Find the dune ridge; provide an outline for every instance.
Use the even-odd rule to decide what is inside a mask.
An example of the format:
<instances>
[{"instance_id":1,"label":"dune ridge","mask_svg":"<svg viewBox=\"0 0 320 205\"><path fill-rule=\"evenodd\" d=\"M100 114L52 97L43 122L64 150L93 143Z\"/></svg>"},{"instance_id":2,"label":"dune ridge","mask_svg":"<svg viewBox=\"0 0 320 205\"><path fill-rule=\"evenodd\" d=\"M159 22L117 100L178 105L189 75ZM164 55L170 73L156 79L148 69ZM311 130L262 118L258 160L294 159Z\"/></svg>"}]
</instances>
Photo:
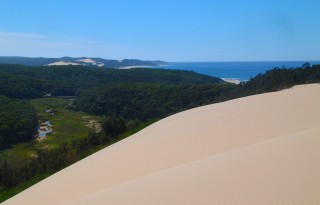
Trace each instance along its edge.
<instances>
[{"instance_id":1,"label":"dune ridge","mask_svg":"<svg viewBox=\"0 0 320 205\"><path fill-rule=\"evenodd\" d=\"M318 148L320 144L320 85L316 84L297 86L283 91L252 96L193 109L166 118L154 124L138 133L99 152L67 168L8 200L3 204L164 204L320 204L320 152Z\"/></svg>"},{"instance_id":2,"label":"dune ridge","mask_svg":"<svg viewBox=\"0 0 320 205\"><path fill-rule=\"evenodd\" d=\"M239 148L234 150L174 167L154 174L91 194L63 204L77 205L88 204L104 204L107 202L111 204L125 204L132 202L136 204L208 204L216 203L223 204L310 204L307 196L314 191L309 189L314 187L316 192L320 192L319 164L305 162L305 154L309 159L317 155L316 149L310 149L310 147L315 146L315 142L320 143L320 138L315 135L320 133L320 127L308 130L296 134L292 134ZM295 159L287 162L284 167L278 160L273 160L274 157L287 159L288 154ZM314 195L314 204L320 204L320 195ZM302 173L306 176L301 179L296 179L296 176ZM308 183L309 187L300 188L299 185ZM294 192L300 192L300 197L294 197ZM259 163L253 171L252 163ZM288 174L288 167L294 172ZM268 181L271 177L277 179L273 181ZM308 166L309 172L304 167L299 165ZM232 171L237 168L236 176ZM257 182L259 185L260 190L256 189ZM304 142L304 147L299 144ZM264 161L258 162L263 157ZM261 178L262 173L266 178ZM264 195L259 191L264 190ZM126 197L122 197L125 192ZM272 194L269 190L273 190Z\"/></svg>"}]
</instances>

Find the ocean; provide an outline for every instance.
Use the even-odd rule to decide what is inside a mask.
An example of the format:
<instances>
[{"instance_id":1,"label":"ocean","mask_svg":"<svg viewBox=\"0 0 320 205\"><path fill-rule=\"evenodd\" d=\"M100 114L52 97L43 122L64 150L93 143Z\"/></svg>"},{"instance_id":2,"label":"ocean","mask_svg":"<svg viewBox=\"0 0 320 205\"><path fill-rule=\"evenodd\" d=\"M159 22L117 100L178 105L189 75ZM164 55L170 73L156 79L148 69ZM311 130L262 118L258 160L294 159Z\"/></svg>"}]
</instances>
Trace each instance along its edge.
<instances>
[{"instance_id":1,"label":"ocean","mask_svg":"<svg viewBox=\"0 0 320 205\"><path fill-rule=\"evenodd\" d=\"M171 69L180 70L188 70L193 71L199 73L217 77L225 79L230 79L234 80L247 81L251 78L254 77L260 73L263 73L268 70L272 69L276 67L281 68L285 67L288 68L294 68L299 67L306 62L304 61L266 61L264 62L261 61L257 62L177 62L166 64L168 65L154 66L153 68ZM320 64L320 61L307 61L311 64Z\"/></svg>"}]
</instances>

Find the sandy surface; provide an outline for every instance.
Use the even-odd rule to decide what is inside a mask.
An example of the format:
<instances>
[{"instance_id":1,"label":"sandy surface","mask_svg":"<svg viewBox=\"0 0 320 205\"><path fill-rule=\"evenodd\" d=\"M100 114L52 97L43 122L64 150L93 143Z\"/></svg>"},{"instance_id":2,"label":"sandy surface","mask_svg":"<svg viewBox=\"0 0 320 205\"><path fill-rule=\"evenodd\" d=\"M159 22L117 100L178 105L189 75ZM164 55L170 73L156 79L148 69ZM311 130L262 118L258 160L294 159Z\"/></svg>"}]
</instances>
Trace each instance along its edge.
<instances>
[{"instance_id":1,"label":"sandy surface","mask_svg":"<svg viewBox=\"0 0 320 205\"><path fill-rule=\"evenodd\" d=\"M59 62L56 62L52 63L46 65L48 66L58 66L73 65L82 65L78 63L69 62L61 61L57 61Z\"/></svg>"},{"instance_id":2,"label":"sandy surface","mask_svg":"<svg viewBox=\"0 0 320 205\"><path fill-rule=\"evenodd\" d=\"M315 205L320 203L320 84L298 86L284 91L253 96L189 110L169 117L158 122L136 134L101 151L63 170L7 201L3 204L72 204L76 205L89 204L162 204L220 204L224 205L271 204L302 204Z\"/></svg>"},{"instance_id":3,"label":"sandy surface","mask_svg":"<svg viewBox=\"0 0 320 205\"><path fill-rule=\"evenodd\" d=\"M226 78L221 78L223 81L235 84L240 84L241 82L242 81L238 79Z\"/></svg>"},{"instance_id":4,"label":"sandy surface","mask_svg":"<svg viewBox=\"0 0 320 205\"><path fill-rule=\"evenodd\" d=\"M154 66L125 66L124 67L120 67L117 69L127 70L125 69L139 68L149 68Z\"/></svg>"},{"instance_id":5,"label":"sandy surface","mask_svg":"<svg viewBox=\"0 0 320 205\"><path fill-rule=\"evenodd\" d=\"M89 58L84 58L86 59L79 59L75 61L78 61L88 63L95 63L97 62Z\"/></svg>"}]
</instances>

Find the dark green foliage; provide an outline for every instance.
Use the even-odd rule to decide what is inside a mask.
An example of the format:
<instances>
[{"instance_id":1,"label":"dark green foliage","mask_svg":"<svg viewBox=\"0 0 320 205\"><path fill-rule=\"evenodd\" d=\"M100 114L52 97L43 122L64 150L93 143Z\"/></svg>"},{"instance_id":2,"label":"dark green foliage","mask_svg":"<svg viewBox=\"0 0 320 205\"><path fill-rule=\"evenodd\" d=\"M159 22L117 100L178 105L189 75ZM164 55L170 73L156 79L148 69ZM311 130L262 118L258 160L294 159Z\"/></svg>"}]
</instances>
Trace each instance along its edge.
<instances>
[{"instance_id":1,"label":"dark green foliage","mask_svg":"<svg viewBox=\"0 0 320 205\"><path fill-rule=\"evenodd\" d=\"M102 128L103 134L112 137L110 138L115 138L126 131L127 129L127 127L125 121L122 117L117 117L116 114L112 114L111 116L105 117L107 118L103 120L102 124Z\"/></svg>"},{"instance_id":2,"label":"dark green foliage","mask_svg":"<svg viewBox=\"0 0 320 205\"><path fill-rule=\"evenodd\" d=\"M141 124L142 123L138 120L136 119L134 120L128 121L126 125L128 130L132 130L140 126Z\"/></svg>"},{"instance_id":3,"label":"dark green foliage","mask_svg":"<svg viewBox=\"0 0 320 205\"><path fill-rule=\"evenodd\" d=\"M217 101L223 101L240 97L269 92L277 91L297 85L303 84L314 83L320 83L320 65L314 65L311 67L306 62L301 68L291 69L284 69L286 68L281 69L277 68L270 70L263 74L260 74L246 82L241 84L237 86L226 89L217 96Z\"/></svg>"},{"instance_id":4,"label":"dark green foliage","mask_svg":"<svg viewBox=\"0 0 320 205\"><path fill-rule=\"evenodd\" d=\"M60 170L68 165L72 164L72 163L76 162L77 158L77 151L74 147L67 144L63 144L58 148L50 150L48 149L38 151L38 157L31 159L27 164L20 168L16 168L8 166L6 158L2 157L0 160L0 189L6 189L17 186L19 184L39 174L49 173L53 173Z\"/></svg>"},{"instance_id":5,"label":"dark green foliage","mask_svg":"<svg viewBox=\"0 0 320 205\"><path fill-rule=\"evenodd\" d=\"M80 92L76 105L77 109L94 114L107 115L114 113L127 119L138 119L142 121L153 118L162 118L174 113L199 106L213 103L266 92L276 91L296 85L300 84L320 82L320 65L313 65L311 68L307 63L303 68L289 69L280 69L276 68L265 73L256 76L249 81L238 86L229 84L185 84L133 83L111 84L110 85Z\"/></svg>"},{"instance_id":6,"label":"dark green foliage","mask_svg":"<svg viewBox=\"0 0 320 205\"><path fill-rule=\"evenodd\" d=\"M17 143L29 141L32 139L35 134L38 123L36 112L32 106L28 102L19 100L14 100L6 98L7 97L0 96L0 148L4 148Z\"/></svg>"},{"instance_id":7,"label":"dark green foliage","mask_svg":"<svg viewBox=\"0 0 320 205\"><path fill-rule=\"evenodd\" d=\"M45 94L50 93L55 96L64 96L77 95L78 91L99 86L108 86L109 84L120 83L154 83L177 84L190 84L213 83L222 83L220 79L199 74L189 71L182 71L140 68L123 70L115 69L102 69L90 68L79 66L69 66L37 67L30 67L18 65L0 65L0 95L4 95L13 98L32 98L43 97Z\"/></svg>"},{"instance_id":8,"label":"dark green foliage","mask_svg":"<svg viewBox=\"0 0 320 205\"><path fill-rule=\"evenodd\" d=\"M292 69L282 69L276 68L272 70L266 72L265 74L261 74L252 79L248 83L244 84L246 89L255 90L258 92L262 90L270 91L274 91L295 85L301 84L312 83L316 83L320 81L320 65L313 65L311 68L308 64L304 64L304 66L300 68ZM258 90L256 89L258 86Z\"/></svg>"},{"instance_id":9,"label":"dark green foliage","mask_svg":"<svg viewBox=\"0 0 320 205\"><path fill-rule=\"evenodd\" d=\"M77 109L94 114L99 114L110 115L114 113L127 119L138 119L142 121L154 118L162 118L180 111L213 102L216 95L220 93L224 89L232 85L201 84L185 85L148 84L143 83L133 84L125 83L127 84L116 84L101 88L81 92L77 99Z\"/></svg>"}]
</instances>

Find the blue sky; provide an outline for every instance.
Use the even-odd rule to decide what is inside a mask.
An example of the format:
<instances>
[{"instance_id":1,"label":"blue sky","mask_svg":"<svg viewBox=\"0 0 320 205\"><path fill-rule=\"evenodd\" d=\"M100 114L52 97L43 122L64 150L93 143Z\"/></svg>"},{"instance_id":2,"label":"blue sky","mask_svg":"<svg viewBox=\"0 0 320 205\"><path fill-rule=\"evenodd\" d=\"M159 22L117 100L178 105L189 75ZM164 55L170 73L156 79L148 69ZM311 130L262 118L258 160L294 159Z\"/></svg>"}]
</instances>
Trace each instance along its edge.
<instances>
[{"instance_id":1,"label":"blue sky","mask_svg":"<svg viewBox=\"0 0 320 205\"><path fill-rule=\"evenodd\" d=\"M29 1L13 0L2 0L0 6L0 56L58 57L67 56L78 57L82 56L95 57L101 57L109 59L119 59L130 58L172 61L248 61L271 60L320 60L320 0L270 0L266 1L250 0L237 1L233 0L123 0L36 0Z\"/></svg>"}]
</instances>

